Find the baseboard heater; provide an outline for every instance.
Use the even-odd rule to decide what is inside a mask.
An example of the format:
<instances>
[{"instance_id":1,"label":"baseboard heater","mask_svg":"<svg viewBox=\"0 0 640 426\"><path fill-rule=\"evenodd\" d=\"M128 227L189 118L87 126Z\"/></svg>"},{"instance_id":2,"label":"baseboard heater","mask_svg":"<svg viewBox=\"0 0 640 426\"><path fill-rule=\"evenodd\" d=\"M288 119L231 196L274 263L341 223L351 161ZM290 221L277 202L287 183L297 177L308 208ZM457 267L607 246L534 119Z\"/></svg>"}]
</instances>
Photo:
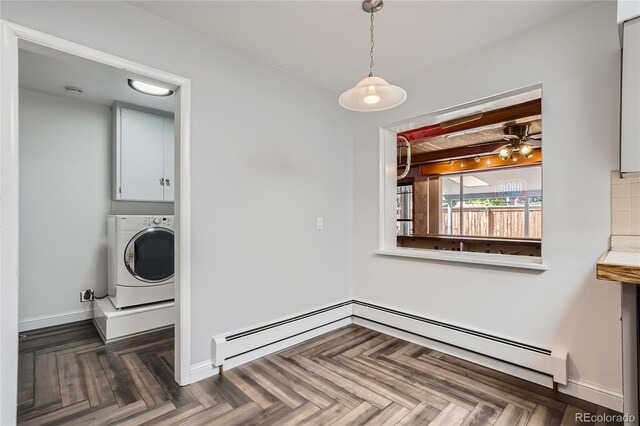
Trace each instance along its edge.
<instances>
[{"instance_id":1,"label":"baseboard heater","mask_svg":"<svg viewBox=\"0 0 640 426\"><path fill-rule=\"evenodd\" d=\"M281 320L231 334L214 337L212 343L212 362L214 366L222 366L225 362L253 352L260 352L259 357L280 349L277 344L285 342L290 343L282 347L293 345L331 330L332 326L343 326L345 321L351 324L352 308L352 300L340 303L302 314L286 318ZM275 348L273 351L268 348Z\"/></svg>"},{"instance_id":2,"label":"baseboard heater","mask_svg":"<svg viewBox=\"0 0 640 426\"><path fill-rule=\"evenodd\" d=\"M553 377L553 382L567 385L567 354L500 337L362 301L353 300L340 303L306 313L231 334L214 337L212 343L212 361L214 366L222 366L225 362L255 352L259 352L254 358L300 342L330 330L332 325L342 325L345 319L351 321L359 319L371 322L382 326L455 347Z\"/></svg>"},{"instance_id":3,"label":"baseboard heater","mask_svg":"<svg viewBox=\"0 0 640 426\"><path fill-rule=\"evenodd\" d=\"M353 300L353 317L376 323L391 328L478 354L551 376L554 382L567 385L567 352L559 352L534 346L470 329L380 306L369 303Z\"/></svg>"}]
</instances>

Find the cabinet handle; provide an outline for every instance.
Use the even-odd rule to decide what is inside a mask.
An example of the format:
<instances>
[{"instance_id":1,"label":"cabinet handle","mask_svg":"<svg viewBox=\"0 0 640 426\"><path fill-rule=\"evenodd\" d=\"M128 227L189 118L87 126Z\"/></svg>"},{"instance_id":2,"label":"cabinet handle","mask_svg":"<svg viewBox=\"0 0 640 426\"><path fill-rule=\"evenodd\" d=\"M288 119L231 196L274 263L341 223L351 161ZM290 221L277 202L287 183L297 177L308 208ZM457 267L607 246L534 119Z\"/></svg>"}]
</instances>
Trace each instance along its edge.
<instances>
[{"instance_id":1,"label":"cabinet handle","mask_svg":"<svg viewBox=\"0 0 640 426\"><path fill-rule=\"evenodd\" d=\"M170 186L170 180L171 179L168 178L164 179L164 181L166 186Z\"/></svg>"},{"instance_id":2,"label":"cabinet handle","mask_svg":"<svg viewBox=\"0 0 640 426\"><path fill-rule=\"evenodd\" d=\"M164 178L160 178L159 181L160 181L160 185L163 186L165 185L165 180Z\"/></svg>"}]
</instances>

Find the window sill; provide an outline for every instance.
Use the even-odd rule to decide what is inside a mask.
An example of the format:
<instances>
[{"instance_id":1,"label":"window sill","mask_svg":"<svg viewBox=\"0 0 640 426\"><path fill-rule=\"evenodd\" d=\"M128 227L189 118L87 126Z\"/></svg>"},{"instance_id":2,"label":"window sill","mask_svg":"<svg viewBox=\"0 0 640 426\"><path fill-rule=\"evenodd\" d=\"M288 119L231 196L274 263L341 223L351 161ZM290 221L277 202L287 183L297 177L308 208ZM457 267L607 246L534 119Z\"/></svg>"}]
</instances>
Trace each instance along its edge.
<instances>
[{"instance_id":1,"label":"window sill","mask_svg":"<svg viewBox=\"0 0 640 426\"><path fill-rule=\"evenodd\" d=\"M397 247L393 248L378 249L375 253L380 255L424 259L451 262L455 262L473 264L511 268L544 271L548 269L547 265L542 263L542 258L538 257L483 253L465 252L459 252L440 250L401 248Z\"/></svg>"}]
</instances>

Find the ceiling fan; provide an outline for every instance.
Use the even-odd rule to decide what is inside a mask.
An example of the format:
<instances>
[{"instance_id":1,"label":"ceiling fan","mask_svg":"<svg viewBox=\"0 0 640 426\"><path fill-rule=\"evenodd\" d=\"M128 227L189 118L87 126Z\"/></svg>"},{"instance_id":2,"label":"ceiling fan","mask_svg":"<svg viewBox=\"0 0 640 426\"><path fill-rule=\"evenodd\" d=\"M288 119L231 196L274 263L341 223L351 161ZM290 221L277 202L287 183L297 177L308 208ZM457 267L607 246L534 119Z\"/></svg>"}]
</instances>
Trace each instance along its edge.
<instances>
[{"instance_id":1,"label":"ceiling fan","mask_svg":"<svg viewBox=\"0 0 640 426\"><path fill-rule=\"evenodd\" d=\"M504 140L508 143L495 151L502 160L508 160L517 161L517 157L513 155L519 153L526 159L533 157L533 148L542 146L541 145L542 134L529 135L529 124L517 124L504 127Z\"/></svg>"}]
</instances>

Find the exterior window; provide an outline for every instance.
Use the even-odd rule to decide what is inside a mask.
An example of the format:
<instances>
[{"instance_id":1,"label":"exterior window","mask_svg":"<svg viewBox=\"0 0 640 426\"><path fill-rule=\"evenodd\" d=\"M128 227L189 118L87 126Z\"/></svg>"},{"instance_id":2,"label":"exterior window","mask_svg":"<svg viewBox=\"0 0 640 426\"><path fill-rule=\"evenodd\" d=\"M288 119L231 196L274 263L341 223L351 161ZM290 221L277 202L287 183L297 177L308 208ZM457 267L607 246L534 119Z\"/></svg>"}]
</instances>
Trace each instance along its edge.
<instances>
[{"instance_id":1,"label":"exterior window","mask_svg":"<svg viewBox=\"0 0 640 426\"><path fill-rule=\"evenodd\" d=\"M430 233L434 234L455 235L460 235L461 230L460 226L461 222L460 217L460 200L461 192L459 180L459 174L457 183L454 179L447 178L443 179L431 179L436 181L441 185L442 191L442 219L440 229L432 229Z\"/></svg>"},{"instance_id":2,"label":"exterior window","mask_svg":"<svg viewBox=\"0 0 640 426\"><path fill-rule=\"evenodd\" d=\"M413 234L413 189L412 185L399 185L397 188L397 235L401 236L405 236Z\"/></svg>"},{"instance_id":3,"label":"exterior window","mask_svg":"<svg viewBox=\"0 0 640 426\"><path fill-rule=\"evenodd\" d=\"M443 193L442 234L468 236L526 239L541 239L541 215L542 211L541 180L541 166L530 166L510 169L451 175L442 178L444 188ZM463 203L459 202L462 193ZM452 220L455 225L450 227Z\"/></svg>"}]
</instances>

